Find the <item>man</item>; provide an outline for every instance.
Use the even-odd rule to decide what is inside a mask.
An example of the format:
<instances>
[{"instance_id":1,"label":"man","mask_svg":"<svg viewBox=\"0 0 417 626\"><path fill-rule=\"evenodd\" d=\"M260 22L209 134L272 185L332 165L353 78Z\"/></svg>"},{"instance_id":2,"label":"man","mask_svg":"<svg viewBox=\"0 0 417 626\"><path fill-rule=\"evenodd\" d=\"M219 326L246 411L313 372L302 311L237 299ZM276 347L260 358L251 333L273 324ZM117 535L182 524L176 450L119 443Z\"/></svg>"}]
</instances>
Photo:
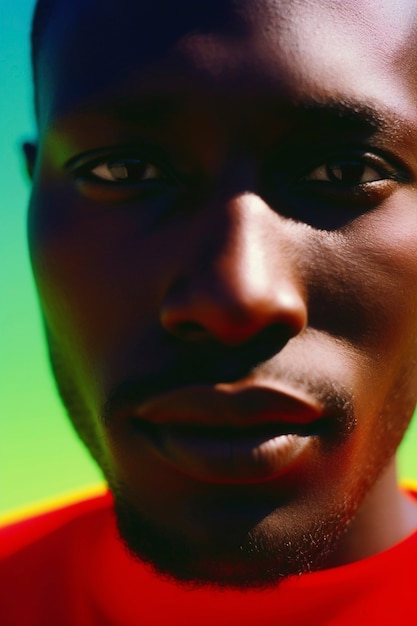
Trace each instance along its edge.
<instances>
[{"instance_id":1,"label":"man","mask_svg":"<svg viewBox=\"0 0 417 626\"><path fill-rule=\"evenodd\" d=\"M53 370L61 396L76 430L103 471L112 493L6 530L1 582L3 624L113 624L119 626L138 624L417 624L415 589L417 578L417 504L414 496L398 490L394 457L417 402L417 7L415 1L247 0L176 1L40 0L34 22L33 54L39 138L24 148L33 185L29 214L29 244Z\"/></svg>"}]
</instances>

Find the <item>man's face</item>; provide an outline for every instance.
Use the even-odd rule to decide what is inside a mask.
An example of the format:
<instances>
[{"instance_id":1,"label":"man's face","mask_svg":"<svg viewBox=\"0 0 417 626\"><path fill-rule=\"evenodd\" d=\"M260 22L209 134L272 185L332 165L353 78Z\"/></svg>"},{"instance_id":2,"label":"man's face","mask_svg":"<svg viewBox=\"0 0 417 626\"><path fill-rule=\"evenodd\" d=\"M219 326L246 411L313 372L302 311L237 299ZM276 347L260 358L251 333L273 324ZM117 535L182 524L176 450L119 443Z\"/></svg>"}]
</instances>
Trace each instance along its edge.
<instances>
[{"instance_id":1,"label":"man's face","mask_svg":"<svg viewBox=\"0 0 417 626\"><path fill-rule=\"evenodd\" d=\"M120 529L131 549L161 570L180 579L239 586L274 582L283 576L320 566L352 519L396 449L409 422L417 397L417 67L414 2L364 1L337 3L327 0L291 1L120 2L82 1L57 4L45 33L39 63L40 138L29 218L30 249L58 388L78 431L101 466L115 495Z\"/></svg>"}]
</instances>

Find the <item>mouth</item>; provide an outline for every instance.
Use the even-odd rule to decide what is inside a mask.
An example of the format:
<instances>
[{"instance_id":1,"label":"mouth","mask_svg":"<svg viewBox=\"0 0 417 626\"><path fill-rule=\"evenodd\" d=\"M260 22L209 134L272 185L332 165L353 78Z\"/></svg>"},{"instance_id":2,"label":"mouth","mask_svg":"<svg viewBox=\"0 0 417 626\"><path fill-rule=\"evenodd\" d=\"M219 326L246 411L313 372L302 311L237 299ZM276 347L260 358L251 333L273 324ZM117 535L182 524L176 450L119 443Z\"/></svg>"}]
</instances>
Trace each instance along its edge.
<instances>
[{"instance_id":1,"label":"mouth","mask_svg":"<svg viewBox=\"0 0 417 626\"><path fill-rule=\"evenodd\" d=\"M211 483L251 483L268 481L288 471L293 466L316 445L320 438L328 433L334 420L326 414L322 406L314 399L292 389L236 384L200 385L181 388L150 399L124 413L131 425L132 434L145 440L164 463L170 465L173 469L194 479Z\"/></svg>"},{"instance_id":2,"label":"mouth","mask_svg":"<svg viewBox=\"0 0 417 626\"><path fill-rule=\"evenodd\" d=\"M271 480L288 468L328 427L328 419L323 419L307 425L298 425L278 423L256 427L247 427L240 430L233 427L209 427L178 424L155 424L145 420L132 418L134 432L148 440L162 459L178 471L198 480L216 483L250 483Z\"/></svg>"}]
</instances>

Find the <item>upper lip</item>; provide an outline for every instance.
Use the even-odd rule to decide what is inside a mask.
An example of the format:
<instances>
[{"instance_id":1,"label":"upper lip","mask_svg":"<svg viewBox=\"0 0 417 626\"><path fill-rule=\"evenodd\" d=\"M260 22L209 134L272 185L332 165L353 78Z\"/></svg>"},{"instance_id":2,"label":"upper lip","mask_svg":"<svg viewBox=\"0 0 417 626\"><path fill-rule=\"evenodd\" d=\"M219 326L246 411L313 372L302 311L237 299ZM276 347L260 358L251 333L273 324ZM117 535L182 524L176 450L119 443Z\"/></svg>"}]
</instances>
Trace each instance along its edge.
<instances>
[{"instance_id":1,"label":"upper lip","mask_svg":"<svg viewBox=\"0 0 417 626\"><path fill-rule=\"evenodd\" d=\"M301 390L285 385L275 385L244 381L239 383L220 383L212 385L202 384L180 387L162 394L153 396L137 404L133 404L126 412L132 417L147 421L155 425L201 427L215 429L235 429L250 428L275 424L299 426L308 425L326 416L323 405L313 397Z\"/></svg>"}]
</instances>

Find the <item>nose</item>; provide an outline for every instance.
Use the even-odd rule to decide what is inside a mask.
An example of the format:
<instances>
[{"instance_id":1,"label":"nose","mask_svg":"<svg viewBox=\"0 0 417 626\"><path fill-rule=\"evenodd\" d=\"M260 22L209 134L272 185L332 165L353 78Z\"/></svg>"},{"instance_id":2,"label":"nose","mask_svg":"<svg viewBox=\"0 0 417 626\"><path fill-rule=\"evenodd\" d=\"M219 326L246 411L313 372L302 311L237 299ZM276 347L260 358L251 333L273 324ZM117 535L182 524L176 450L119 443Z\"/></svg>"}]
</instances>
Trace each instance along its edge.
<instances>
[{"instance_id":1,"label":"nose","mask_svg":"<svg viewBox=\"0 0 417 626\"><path fill-rule=\"evenodd\" d=\"M213 340L229 346L238 346L252 339L260 332L271 326L279 327L279 332L284 344L304 329L307 323L307 306L295 251L294 224L276 214L255 194L244 193L228 200L221 208L214 211L209 207L207 212L210 216L200 221L198 230L187 243L187 252L166 290L160 312L161 323L169 333L186 341Z\"/></svg>"}]
</instances>

